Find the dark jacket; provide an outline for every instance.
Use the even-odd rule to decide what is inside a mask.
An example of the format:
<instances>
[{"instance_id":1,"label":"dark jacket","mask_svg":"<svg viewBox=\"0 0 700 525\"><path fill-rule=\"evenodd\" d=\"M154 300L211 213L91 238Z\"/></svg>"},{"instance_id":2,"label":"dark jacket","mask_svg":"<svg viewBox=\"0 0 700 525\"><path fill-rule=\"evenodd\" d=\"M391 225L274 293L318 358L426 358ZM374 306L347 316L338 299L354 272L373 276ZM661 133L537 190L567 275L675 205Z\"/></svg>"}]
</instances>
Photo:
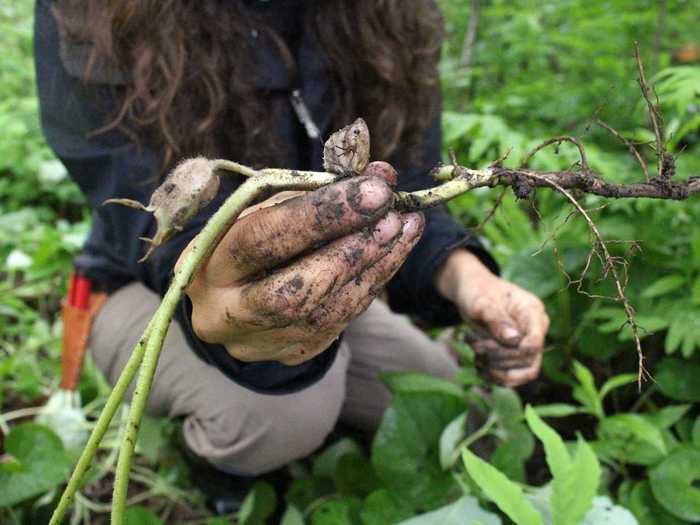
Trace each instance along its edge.
<instances>
[{"instance_id":1,"label":"dark jacket","mask_svg":"<svg viewBox=\"0 0 700 525\"><path fill-rule=\"evenodd\" d=\"M88 79L83 78L90 43L72 42L60 38L47 1L39 1L36 8L35 27L35 55L42 126L48 143L84 193L92 210L92 230L76 265L89 276L113 290L129 282L139 281L161 295L167 290L174 263L180 253L222 201L237 187L240 181L225 180L215 202L198 215L186 230L158 249L146 263L138 264L146 247L136 239L154 235L154 221L150 215L120 206L99 206L107 198L128 198L147 203L155 186L161 159L157 153L135 143L125 134L116 130L96 134L90 133L102 126L117 106L125 75L110 64L95 64ZM460 321L456 308L437 294L433 284L434 272L452 250L460 246L470 249L495 271L495 263L474 237L450 217L443 206L426 211L427 226L422 239L388 286L390 304L394 310L418 316L430 324L448 325ZM288 99L293 88L298 89L323 137L330 133L331 90L321 51L309 35L300 35L296 56L298 85L292 85L281 58L264 42L256 42L259 84L267 95ZM337 344L310 361L292 367L273 362L243 363L230 356L222 346L205 344L196 338L189 323L188 305L186 300L178 318L198 356L218 367L233 380L252 389L272 393L283 393L303 388L319 379L331 365L335 356ZM321 142L308 139L291 106L288 102L280 115L278 128L290 150L287 168L321 170ZM437 116L425 137L426 154L422 163L402 172L399 179L399 190L413 190L433 185L426 173L440 162L441 132ZM265 4L269 14L281 24L295 23L288 12L275 13L274 9L285 9L285 1ZM404 152L398 151L393 160L401 159Z\"/></svg>"}]
</instances>

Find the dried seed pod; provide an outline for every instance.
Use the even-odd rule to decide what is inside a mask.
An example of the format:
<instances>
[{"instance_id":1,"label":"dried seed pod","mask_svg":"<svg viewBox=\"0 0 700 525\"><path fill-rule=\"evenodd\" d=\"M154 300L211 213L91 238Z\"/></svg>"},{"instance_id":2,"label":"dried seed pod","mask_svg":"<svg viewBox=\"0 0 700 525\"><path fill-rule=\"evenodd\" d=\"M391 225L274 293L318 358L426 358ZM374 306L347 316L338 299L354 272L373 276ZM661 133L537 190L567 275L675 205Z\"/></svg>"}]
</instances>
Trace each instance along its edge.
<instances>
[{"instance_id":1,"label":"dried seed pod","mask_svg":"<svg viewBox=\"0 0 700 525\"><path fill-rule=\"evenodd\" d=\"M332 134L324 144L323 161L324 169L328 172L341 174L350 176L362 173L369 162L370 152L370 137L368 128L363 118L358 118L351 124Z\"/></svg>"},{"instance_id":2,"label":"dried seed pod","mask_svg":"<svg viewBox=\"0 0 700 525\"><path fill-rule=\"evenodd\" d=\"M130 199L108 199L104 204L114 203L128 206L153 213L156 223L156 232L153 238L140 238L150 244L148 251L139 262L146 260L154 249L166 242L177 232L182 230L185 226L196 214L213 200L219 188L220 178L215 172L213 162L203 157L198 157L182 161L166 178L164 182L156 189L152 195L148 206Z\"/></svg>"}]
</instances>

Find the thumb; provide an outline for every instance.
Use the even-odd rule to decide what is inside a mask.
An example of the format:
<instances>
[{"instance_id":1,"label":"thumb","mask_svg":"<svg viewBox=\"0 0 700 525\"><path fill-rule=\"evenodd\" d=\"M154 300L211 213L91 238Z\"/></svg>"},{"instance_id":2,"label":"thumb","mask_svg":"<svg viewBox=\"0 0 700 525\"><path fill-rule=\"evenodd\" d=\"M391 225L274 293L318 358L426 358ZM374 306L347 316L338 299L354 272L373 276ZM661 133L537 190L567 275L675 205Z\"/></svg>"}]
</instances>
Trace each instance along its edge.
<instances>
[{"instance_id":1,"label":"thumb","mask_svg":"<svg viewBox=\"0 0 700 525\"><path fill-rule=\"evenodd\" d=\"M474 309L471 313L471 318L484 324L488 329L491 335L499 342L508 346L517 346L524 335L515 322L503 308L499 308L495 303L482 303L479 308Z\"/></svg>"}]
</instances>

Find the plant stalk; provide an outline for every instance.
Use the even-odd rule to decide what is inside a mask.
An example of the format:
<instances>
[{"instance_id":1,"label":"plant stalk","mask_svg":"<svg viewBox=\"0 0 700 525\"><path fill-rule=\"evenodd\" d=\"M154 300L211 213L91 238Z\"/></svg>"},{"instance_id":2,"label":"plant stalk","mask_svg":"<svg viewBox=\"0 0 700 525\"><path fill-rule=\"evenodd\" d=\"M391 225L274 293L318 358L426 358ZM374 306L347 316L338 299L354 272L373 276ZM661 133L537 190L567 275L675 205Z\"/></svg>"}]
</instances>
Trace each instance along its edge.
<instances>
[{"instance_id":1,"label":"plant stalk","mask_svg":"<svg viewBox=\"0 0 700 525\"><path fill-rule=\"evenodd\" d=\"M104 435L108 429L114 415L121 404L127 390L143 359L153 321L151 321L145 330L143 335L133 350L129 359L112 390L100 415L76 464L66 487L51 517L49 525L60 525L66 511L71 504L85 474L90 466Z\"/></svg>"},{"instance_id":2,"label":"plant stalk","mask_svg":"<svg viewBox=\"0 0 700 525\"><path fill-rule=\"evenodd\" d=\"M145 353L136 388L133 395L125 434L121 444L114 485L111 520L112 525L122 525L124 521L129 475L139 427L145 410L162 346L175 310L194 275L238 217L258 196L272 189L281 190L313 190L334 182L340 176L326 173L303 174L279 173L274 170L269 170L274 172L251 176L224 203L211 218L198 235L175 272L173 280L152 320L153 325L152 332L145 349ZM230 164L227 169L235 168L235 164Z\"/></svg>"}]
</instances>

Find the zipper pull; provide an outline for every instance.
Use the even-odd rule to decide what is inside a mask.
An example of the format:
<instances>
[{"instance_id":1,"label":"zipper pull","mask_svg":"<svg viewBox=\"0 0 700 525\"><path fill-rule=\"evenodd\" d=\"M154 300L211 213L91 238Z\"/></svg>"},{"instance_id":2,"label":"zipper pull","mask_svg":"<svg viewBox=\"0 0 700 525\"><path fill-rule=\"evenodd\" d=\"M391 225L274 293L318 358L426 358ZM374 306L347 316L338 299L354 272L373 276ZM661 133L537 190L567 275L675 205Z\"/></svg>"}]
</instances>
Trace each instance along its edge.
<instances>
[{"instance_id":1,"label":"zipper pull","mask_svg":"<svg viewBox=\"0 0 700 525\"><path fill-rule=\"evenodd\" d=\"M308 137L313 140L318 140L320 137L320 131L312 118L309 110L302 98L299 89L294 89L289 97L293 108L299 120L304 127Z\"/></svg>"}]
</instances>

